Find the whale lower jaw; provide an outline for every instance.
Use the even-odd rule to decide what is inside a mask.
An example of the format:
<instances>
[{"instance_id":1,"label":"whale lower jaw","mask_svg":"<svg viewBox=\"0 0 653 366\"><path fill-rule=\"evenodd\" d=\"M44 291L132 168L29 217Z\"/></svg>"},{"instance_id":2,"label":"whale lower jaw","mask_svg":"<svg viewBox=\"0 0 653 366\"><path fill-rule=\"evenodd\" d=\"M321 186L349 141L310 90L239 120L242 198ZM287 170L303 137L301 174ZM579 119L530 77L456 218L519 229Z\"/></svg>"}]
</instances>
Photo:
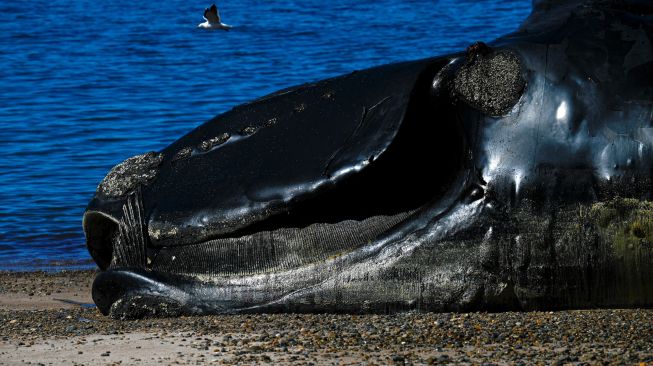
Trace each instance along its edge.
<instances>
[{"instance_id":1,"label":"whale lower jaw","mask_svg":"<svg viewBox=\"0 0 653 366\"><path fill-rule=\"evenodd\" d=\"M167 317L185 315L268 312L386 313L418 309L438 311L467 309L466 304L475 298L466 294L467 281L461 276L470 269L453 270L448 266L433 269L428 263L420 263L419 256L410 255L414 250L451 232L465 229L468 225L456 224L461 217L469 218L472 224L484 206L482 199L463 206L460 200L447 200L439 204L435 211L440 212L433 221L417 212L411 221L397 227L393 232L351 252L289 270L245 275L176 274L134 267L114 267L98 274L93 284L92 293L93 299L101 313L117 319L133 319L147 317ZM443 276L444 281L437 281L438 300L421 298L423 282L422 273L432 276ZM458 184L457 191L464 191L466 184ZM446 261L456 261L458 257L447 257Z\"/></svg>"},{"instance_id":2,"label":"whale lower jaw","mask_svg":"<svg viewBox=\"0 0 653 366\"><path fill-rule=\"evenodd\" d=\"M619 199L582 205L572 204L557 207L555 222L551 220L552 211L535 209L527 202L512 210L503 211L484 198L472 202L461 200L443 209L437 219L414 225L345 255L286 271L239 276L233 275L216 276L166 273L133 267L113 268L98 274L92 288L93 299L102 313L118 319L209 314L270 312L390 313L410 310L435 311L551 310L608 307L653 307L653 246L636 231L625 233L623 227L634 227L653 217L653 203L634 199ZM416 217L411 223L420 223L420 217Z\"/></svg>"},{"instance_id":3,"label":"whale lower jaw","mask_svg":"<svg viewBox=\"0 0 653 366\"><path fill-rule=\"evenodd\" d=\"M124 320L163 317L175 317L183 315L201 315L247 313L275 313L279 312L312 313L389 313L418 309L418 299L411 299L383 301L340 302L329 301L315 302L316 297L325 298L329 290L322 284L291 292L287 294L275 293L276 299L257 303L252 301L260 291L225 288L208 283L198 283L182 276L169 277L159 273L148 273L138 270L123 269L102 272L94 280L92 293L93 299L101 313L115 319ZM230 299L218 295L238 291L242 296ZM271 298L269 291L264 297Z\"/></svg>"},{"instance_id":4,"label":"whale lower jaw","mask_svg":"<svg viewBox=\"0 0 653 366\"><path fill-rule=\"evenodd\" d=\"M104 271L98 274L93 283L92 292L93 299L102 314L121 320L158 317L173 317L184 315L217 314L238 312L245 307L242 302L230 301L218 295L226 292L218 286L198 281L185 276L146 271L139 269L121 269Z\"/></svg>"}]
</instances>

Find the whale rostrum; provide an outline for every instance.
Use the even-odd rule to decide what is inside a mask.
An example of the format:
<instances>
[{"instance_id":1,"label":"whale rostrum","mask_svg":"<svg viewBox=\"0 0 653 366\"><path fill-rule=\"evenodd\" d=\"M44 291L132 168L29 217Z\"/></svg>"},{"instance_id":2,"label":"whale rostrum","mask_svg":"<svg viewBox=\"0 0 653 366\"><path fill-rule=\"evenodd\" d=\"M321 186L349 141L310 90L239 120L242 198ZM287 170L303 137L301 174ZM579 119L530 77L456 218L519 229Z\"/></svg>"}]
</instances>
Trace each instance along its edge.
<instances>
[{"instance_id":1,"label":"whale rostrum","mask_svg":"<svg viewBox=\"0 0 653 366\"><path fill-rule=\"evenodd\" d=\"M83 223L88 249L101 270L93 285L92 296L100 311L115 318L246 312L356 312L518 310L653 306L653 72L653 6L637 0L534 1L532 13L517 31L487 44L479 42L455 54L381 66L284 90L235 107L196 128L164 149L128 159L111 170L88 205Z\"/></svg>"}]
</instances>

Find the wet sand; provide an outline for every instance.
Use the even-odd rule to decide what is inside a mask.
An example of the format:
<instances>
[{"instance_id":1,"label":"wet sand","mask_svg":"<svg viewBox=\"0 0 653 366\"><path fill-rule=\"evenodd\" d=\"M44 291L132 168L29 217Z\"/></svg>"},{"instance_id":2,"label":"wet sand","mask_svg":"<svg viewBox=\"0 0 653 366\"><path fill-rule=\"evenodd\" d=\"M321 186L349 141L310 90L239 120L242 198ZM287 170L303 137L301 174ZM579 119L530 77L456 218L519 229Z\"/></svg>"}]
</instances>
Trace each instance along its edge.
<instances>
[{"instance_id":1,"label":"wet sand","mask_svg":"<svg viewBox=\"0 0 653 366\"><path fill-rule=\"evenodd\" d=\"M558 312L439 314L355 315L307 314L235 315L116 321L103 316L91 305L90 288L94 275L91 270L53 273L0 273L0 364L103 364L141 364L145 365L178 364L382 364L557 364L590 365L609 364L653 365L653 309L564 311Z\"/></svg>"}]
</instances>

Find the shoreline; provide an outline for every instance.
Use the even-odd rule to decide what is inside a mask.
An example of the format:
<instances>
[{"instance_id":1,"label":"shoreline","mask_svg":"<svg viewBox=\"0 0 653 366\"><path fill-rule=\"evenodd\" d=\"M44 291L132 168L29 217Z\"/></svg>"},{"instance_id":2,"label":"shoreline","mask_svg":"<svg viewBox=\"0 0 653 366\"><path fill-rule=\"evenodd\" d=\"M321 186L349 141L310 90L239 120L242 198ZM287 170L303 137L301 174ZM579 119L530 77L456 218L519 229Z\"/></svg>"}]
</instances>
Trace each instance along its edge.
<instances>
[{"instance_id":1,"label":"shoreline","mask_svg":"<svg viewBox=\"0 0 653 366\"><path fill-rule=\"evenodd\" d=\"M68 364L192 364L202 363L229 364L440 364L555 364L589 365L611 363L622 364L653 365L653 309L615 309L544 312L472 313L408 313L389 315L278 314L206 316L118 321L102 316L92 304L89 290L96 272L91 271L30 272L0 272L0 365L37 363Z\"/></svg>"}]
</instances>

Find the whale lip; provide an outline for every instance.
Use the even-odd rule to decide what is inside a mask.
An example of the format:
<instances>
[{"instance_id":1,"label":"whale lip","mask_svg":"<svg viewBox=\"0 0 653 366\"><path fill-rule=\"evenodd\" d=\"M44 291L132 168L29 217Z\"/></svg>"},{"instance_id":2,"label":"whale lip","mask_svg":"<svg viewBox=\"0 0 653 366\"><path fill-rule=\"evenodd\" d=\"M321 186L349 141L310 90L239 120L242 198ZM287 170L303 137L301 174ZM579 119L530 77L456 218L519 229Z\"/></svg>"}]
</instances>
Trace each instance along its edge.
<instances>
[{"instance_id":1,"label":"whale lip","mask_svg":"<svg viewBox=\"0 0 653 366\"><path fill-rule=\"evenodd\" d=\"M92 288L92 297L97 307L103 315L108 315L116 319L133 319L147 317L171 317L190 312L184 306L188 295L179 288L172 285L172 281L165 281L153 274L137 269L132 269L109 270L101 272L95 278Z\"/></svg>"}]
</instances>

